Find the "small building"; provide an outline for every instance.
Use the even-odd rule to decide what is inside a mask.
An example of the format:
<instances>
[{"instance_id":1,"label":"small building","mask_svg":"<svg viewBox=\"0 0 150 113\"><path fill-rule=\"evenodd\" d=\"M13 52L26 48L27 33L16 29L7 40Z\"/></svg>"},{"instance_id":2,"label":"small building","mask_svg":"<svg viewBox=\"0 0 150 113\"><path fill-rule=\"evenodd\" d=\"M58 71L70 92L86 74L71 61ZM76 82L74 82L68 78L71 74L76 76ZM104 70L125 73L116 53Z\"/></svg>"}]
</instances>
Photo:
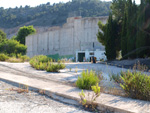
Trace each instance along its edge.
<instances>
[{"instance_id":1,"label":"small building","mask_svg":"<svg viewBox=\"0 0 150 113\"><path fill-rule=\"evenodd\" d=\"M98 49L95 50L97 51L87 51L89 50L83 51L76 51L76 62L87 62L91 61L91 57L96 57L97 62L98 61L102 60L100 59L106 60L105 51L101 51Z\"/></svg>"}]
</instances>

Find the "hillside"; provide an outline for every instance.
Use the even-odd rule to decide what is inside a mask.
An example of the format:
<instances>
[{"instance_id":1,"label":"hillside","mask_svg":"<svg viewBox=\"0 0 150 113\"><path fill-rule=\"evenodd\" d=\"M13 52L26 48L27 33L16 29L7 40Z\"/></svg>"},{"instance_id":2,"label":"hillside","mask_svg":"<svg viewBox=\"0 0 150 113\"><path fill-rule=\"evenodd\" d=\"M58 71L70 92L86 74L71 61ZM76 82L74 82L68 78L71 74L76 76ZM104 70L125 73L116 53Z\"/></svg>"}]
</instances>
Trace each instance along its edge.
<instances>
[{"instance_id":1,"label":"hillside","mask_svg":"<svg viewBox=\"0 0 150 113\"><path fill-rule=\"evenodd\" d=\"M36 7L24 6L26 7L20 7L5 9L2 6L0 9L0 28L4 28L5 29L17 27L17 26L30 25L38 26L47 27L58 25L61 25L67 21L65 20L69 17L67 16L74 16L91 17L102 16L106 16L109 14L110 8L109 9L111 2L103 2L99 0L72 0L72 2L63 3L53 4L48 3L46 4L42 4Z\"/></svg>"}]
</instances>

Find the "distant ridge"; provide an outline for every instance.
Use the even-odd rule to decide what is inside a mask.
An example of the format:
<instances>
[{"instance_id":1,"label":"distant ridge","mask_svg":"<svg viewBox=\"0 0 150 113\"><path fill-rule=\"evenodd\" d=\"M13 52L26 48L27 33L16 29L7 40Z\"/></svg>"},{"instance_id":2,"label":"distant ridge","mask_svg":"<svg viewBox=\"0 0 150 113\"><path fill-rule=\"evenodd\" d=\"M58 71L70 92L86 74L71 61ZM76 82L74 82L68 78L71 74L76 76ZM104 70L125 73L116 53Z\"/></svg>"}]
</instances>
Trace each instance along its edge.
<instances>
[{"instance_id":1,"label":"distant ridge","mask_svg":"<svg viewBox=\"0 0 150 113\"><path fill-rule=\"evenodd\" d=\"M51 5L50 3L44 4L42 4L36 7L32 7L26 6L24 7L20 7L5 9L1 7L0 10L0 28L8 29L9 28L13 28L19 26L30 25L46 27L52 26L61 25L65 23L67 18L71 16L93 17L102 16L107 16L109 15L111 2L103 2L99 0L72 0L72 2L62 3L55 4Z\"/></svg>"}]
</instances>

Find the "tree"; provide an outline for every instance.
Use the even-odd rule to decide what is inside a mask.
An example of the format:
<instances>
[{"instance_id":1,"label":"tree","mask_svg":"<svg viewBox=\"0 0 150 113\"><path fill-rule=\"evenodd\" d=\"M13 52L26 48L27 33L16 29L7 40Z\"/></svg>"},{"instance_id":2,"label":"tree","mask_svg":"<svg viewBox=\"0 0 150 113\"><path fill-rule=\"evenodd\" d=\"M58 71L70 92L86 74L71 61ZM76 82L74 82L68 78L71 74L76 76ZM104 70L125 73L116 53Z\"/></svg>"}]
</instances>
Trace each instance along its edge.
<instances>
[{"instance_id":1,"label":"tree","mask_svg":"<svg viewBox=\"0 0 150 113\"><path fill-rule=\"evenodd\" d=\"M127 46L128 44L127 48L127 52L129 53L136 49L136 43L135 45L136 39L136 20L135 22L136 18L136 10L137 12L136 6L134 1L132 4L132 0L127 0L127 11L126 9L127 13L126 11L127 17L127 36L126 34L127 42ZM127 57L132 58L136 58L136 54L134 53L132 54L131 54Z\"/></svg>"},{"instance_id":2,"label":"tree","mask_svg":"<svg viewBox=\"0 0 150 113\"><path fill-rule=\"evenodd\" d=\"M107 24L104 25L100 20L98 23L98 25L100 30L98 31L97 38L100 43L104 46L105 46L106 42L105 43L106 36L105 36Z\"/></svg>"},{"instance_id":3,"label":"tree","mask_svg":"<svg viewBox=\"0 0 150 113\"><path fill-rule=\"evenodd\" d=\"M6 37L6 35L1 29L0 31L0 42L1 44L4 40L8 39Z\"/></svg>"},{"instance_id":4,"label":"tree","mask_svg":"<svg viewBox=\"0 0 150 113\"><path fill-rule=\"evenodd\" d=\"M22 54L22 55L26 54L27 46L24 45L19 43L18 41L14 40L5 40L1 43L0 44L0 51L1 53L12 54Z\"/></svg>"},{"instance_id":5,"label":"tree","mask_svg":"<svg viewBox=\"0 0 150 113\"><path fill-rule=\"evenodd\" d=\"M125 10L126 0L111 0L113 1L110 8L111 8L112 12L112 13L117 21L119 22L122 22ZM121 20L122 21L120 21L120 20Z\"/></svg>"},{"instance_id":6,"label":"tree","mask_svg":"<svg viewBox=\"0 0 150 113\"><path fill-rule=\"evenodd\" d=\"M98 32L97 37L98 41L104 46L105 46L106 54L108 60L111 60L116 58L117 55L118 57L118 50L119 52L121 48L120 47L120 40L119 31L118 33L119 26L116 20L113 20L112 15L111 13L108 20L109 21L105 24L106 25L102 24L101 20L98 24L98 25L100 29Z\"/></svg>"},{"instance_id":7,"label":"tree","mask_svg":"<svg viewBox=\"0 0 150 113\"><path fill-rule=\"evenodd\" d=\"M100 29L102 29L103 32L98 31L97 37L99 41L100 42L105 46L107 59L110 60L113 58L115 58L113 53L115 53L114 51L116 50L116 52L120 50L120 43L121 45L121 49L123 58L133 58L140 57L144 58L146 56L150 56L150 10L150 0L141 0L141 4L140 5L136 5L135 2L135 0L132 2L132 0L113 0L113 2L111 6L112 12L112 17L110 16L107 24L105 25L102 25L101 23L98 24ZM104 26L105 26L105 30L104 27ZM120 40L121 38L121 42ZM115 39L115 43L114 41ZM115 46L115 50L114 49Z\"/></svg>"},{"instance_id":8,"label":"tree","mask_svg":"<svg viewBox=\"0 0 150 113\"><path fill-rule=\"evenodd\" d=\"M25 45L25 37L36 32L36 29L32 26L25 26L20 28L16 37L17 41L21 42L20 43Z\"/></svg>"},{"instance_id":9,"label":"tree","mask_svg":"<svg viewBox=\"0 0 150 113\"><path fill-rule=\"evenodd\" d=\"M108 60L111 60L116 59L116 50L115 46L116 48L115 39L116 38L115 35L116 25L113 20L112 15L111 13L109 16L109 17L106 30L106 35L105 33L106 37L106 39L105 52L106 50L105 55L106 55Z\"/></svg>"},{"instance_id":10,"label":"tree","mask_svg":"<svg viewBox=\"0 0 150 113\"><path fill-rule=\"evenodd\" d=\"M98 0L74 0L66 3L60 2L61 3L49 4L50 3L40 5L35 7L31 7L27 6L23 7L10 8L8 9L0 8L0 28L10 28L19 26L24 25L26 25L26 23L30 22L31 25L38 26L52 26L52 21L56 26L57 24L61 25L65 23L67 18L68 18L68 14L70 14L77 11L76 16L82 15L80 16L84 17L103 16L107 16L109 15L111 2L105 2ZM53 21L53 20L57 20L56 23L54 22Z\"/></svg>"},{"instance_id":11,"label":"tree","mask_svg":"<svg viewBox=\"0 0 150 113\"><path fill-rule=\"evenodd\" d=\"M137 21L137 28L138 30L136 40L136 48L140 48L145 46L146 44L146 35L144 31L144 27L143 29L145 21L145 4L143 0L141 0L141 3L139 7ZM146 51L141 51L143 52L140 51L138 51L136 52L138 57L143 57L143 53L144 55Z\"/></svg>"},{"instance_id":12,"label":"tree","mask_svg":"<svg viewBox=\"0 0 150 113\"><path fill-rule=\"evenodd\" d=\"M126 21L127 21L126 13L124 13L124 17L123 22L121 36L121 44L122 56L126 55L127 53L127 36L126 38L127 30L127 25Z\"/></svg>"}]
</instances>

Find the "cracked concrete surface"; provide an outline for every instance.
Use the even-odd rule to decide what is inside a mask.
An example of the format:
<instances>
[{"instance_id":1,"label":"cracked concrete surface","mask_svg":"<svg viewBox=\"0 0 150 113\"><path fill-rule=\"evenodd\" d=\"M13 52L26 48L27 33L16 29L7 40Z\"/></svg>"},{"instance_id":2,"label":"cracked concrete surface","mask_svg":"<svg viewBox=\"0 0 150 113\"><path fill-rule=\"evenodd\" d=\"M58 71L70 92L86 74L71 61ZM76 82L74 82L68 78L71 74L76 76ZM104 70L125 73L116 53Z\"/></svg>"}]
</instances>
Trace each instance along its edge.
<instances>
[{"instance_id":1,"label":"cracked concrete surface","mask_svg":"<svg viewBox=\"0 0 150 113\"><path fill-rule=\"evenodd\" d=\"M90 113L87 111L85 111L80 107L75 106L71 105L65 104L61 102L56 101L52 99L47 96L40 94L37 92L29 91L29 93L18 93L15 91L10 91L10 89L14 88L18 88L14 86L5 82L0 80L0 113Z\"/></svg>"}]
</instances>

